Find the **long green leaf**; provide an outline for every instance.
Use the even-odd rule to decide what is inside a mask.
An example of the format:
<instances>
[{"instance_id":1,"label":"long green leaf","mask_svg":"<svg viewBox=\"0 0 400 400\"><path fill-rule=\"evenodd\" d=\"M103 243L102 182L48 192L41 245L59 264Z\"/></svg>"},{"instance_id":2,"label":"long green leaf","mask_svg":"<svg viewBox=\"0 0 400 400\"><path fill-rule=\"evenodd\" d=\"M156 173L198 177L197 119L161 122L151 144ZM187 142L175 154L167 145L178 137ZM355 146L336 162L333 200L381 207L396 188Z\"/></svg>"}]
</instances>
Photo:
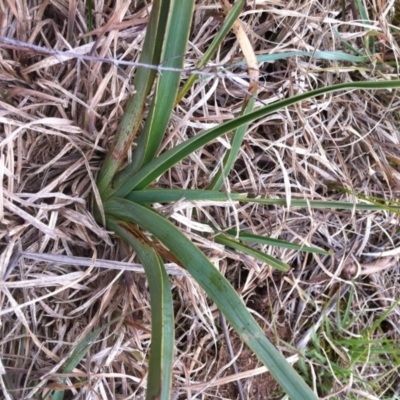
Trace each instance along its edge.
<instances>
[{"instance_id":1,"label":"long green leaf","mask_svg":"<svg viewBox=\"0 0 400 400\"><path fill-rule=\"evenodd\" d=\"M142 165L150 161L156 153L163 138L171 116L179 86L181 73L177 71L163 71L158 77L155 93L149 113L147 117L144 129L139 138L137 146L133 154L133 158L132 162L122 174L122 176L117 176L115 183L118 187L118 181L124 179L124 175L133 173L139 169ZM194 4L194 0L171 0L169 11L160 17L166 21L166 26L161 57L161 63L164 67L182 69L184 61L184 56L189 36Z\"/></svg>"},{"instance_id":2,"label":"long green leaf","mask_svg":"<svg viewBox=\"0 0 400 400\"><path fill-rule=\"evenodd\" d=\"M239 251L263 262L280 271L286 272L290 269L289 265L256 249L254 249L237 241L230 237L221 234L214 236L214 240L217 242Z\"/></svg>"},{"instance_id":3,"label":"long green leaf","mask_svg":"<svg viewBox=\"0 0 400 400\"><path fill-rule=\"evenodd\" d=\"M229 193L225 193L216 191L200 190L174 189L144 189L146 190L132 191L125 197L134 202L142 204L165 203L174 202L183 199L190 201L219 201L223 202L232 201L237 201L247 203L254 203L266 205L278 205L287 206L287 200L282 198L272 198L248 197L247 194ZM386 208L384 204L367 204L337 201L323 201L295 199L291 198L290 208L306 208L329 209L342 209L362 211L381 211ZM400 206L391 205L389 211L400 210Z\"/></svg>"},{"instance_id":4,"label":"long green leaf","mask_svg":"<svg viewBox=\"0 0 400 400\"><path fill-rule=\"evenodd\" d=\"M128 194L125 198L134 202L141 204L146 204L176 202L181 199L188 201L207 201L224 202L231 201L252 202L254 199L248 197L244 194L231 193L229 194L216 191L200 190L170 189L149 189L140 191L134 191ZM293 243L268 237L256 235L246 232L240 231L238 235L239 241L257 243L276 247L326 255L332 255L332 253L318 248ZM349 208L358 208L361 204L339 203L334 204L339 207L344 204ZM237 236L237 232L233 230L224 231L225 234L234 238ZM310 204L301 199L303 208ZM284 200L282 199L268 199L269 202L276 200ZM332 206L332 201L329 208L337 208ZM294 200L296 205L297 200Z\"/></svg>"},{"instance_id":5,"label":"long green leaf","mask_svg":"<svg viewBox=\"0 0 400 400\"><path fill-rule=\"evenodd\" d=\"M205 67L207 63L215 53L220 45L227 34L231 29L234 23L239 16L247 0L238 0L231 9L225 19L223 24L207 50L204 54L200 62L196 65L196 69L200 70L201 68ZM199 75L197 74L192 74L178 94L176 101L176 104L181 100L192 86L197 79Z\"/></svg>"},{"instance_id":6,"label":"long green leaf","mask_svg":"<svg viewBox=\"0 0 400 400\"><path fill-rule=\"evenodd\" d=\"M291 199L290 206L292 208L296 207L305 208L332 209L342 209L362 211L382 211L383 207L381 205L353 203L349 202L332 201L300 200L295 199ZM253 199L249 198L245 202L249 202L267 205L279 205L288 206L287 199L278 199L270 198L272 199L258 198ZM400 207L391 207L394 209L400 209Z\"/></svg>"},{"instance_id":7,"label":"long green leaf","mask_svg":"<svg viewBox=\"0 0 400 400\"><path fill-rule=\"evenodd\" d=\"M363 1L359 0L354 0L354 4L359 13L361 18L361 22L365 24L366 25L371 25L371 22L368 15L368 10L365 3ZM375 39L373 35L366 35L364 38L364 42L366 46L366 49L371 55L376 53L375 48Z\"/></svg>"},{"instance_id":8,"label":"long green leaf","mask_svg":"<svg viewBox=\"0 0 400 400\"><path fill-rule=\"evenodd\" d=\"M246 124L284 108L310 98L333 92L356 89L363 89L367 90L380 89L391 89L400 87L400 80L387 80L389 81L357 82L345 83L321 88L294 96L263 107L250 113L227 122L194 137L167 151L147 164L137 173L132 176L126 176L125 182L121 182L109 193L119 197L124 197L131 191L137 189L143 189L149 185L162 174L195 151L224 134Z\"/></svg>"},{"instance_id":9,"label":"long green leaf","mask_svg":"<svg viewBox=\"0 0 400 400\"><path fill-rule=\"evenodd\" d=\"M257 55L256 58L259 63L271 62L287 59L293 57L308 57L317 60L342 61L353 63L371 63L371 56L364 55L359 51L353 48L348 49L360 55L352 55L344 52L336 51L303 51L299 50L288 52L279 52L271 54L267 54ZM242 60L229 65L229 68L237 68L246 65L246 61ZM199 81L210 79L210 75L206 74L199 78ZM222 72L228 68L221 67L217 72ZM341 41L343 41L338 32L335 32ZM377 62L378 66L380 64L378 60Z\"/></svg>"},{"instance_id":10,"label":"long green leaf","mask_svg":"<svg viewBox=\"0 0 400 400\"><path fill-rule=\"evenodd\" d=\"M257 243L275 247L307 252L316 254L329 255L333 255L333 253L314 247L296 244L286 241L275 239L268 237L257 235L244 231L240 231L237 236L240 241L246 242ZM236 237L237 232L234 230L230 230L223 232L227 235L231 237Z\"/></svg>"},{"instance_id":11,"label":"long green leaf","mask_svg":"<svg viewBox=\"0 0 400 400\"><path fill-rule=\"evenodd\" d=\"M213 190L220 190L223 186L224 180L232 169L242 146L243 141L248 129L249 123L241 126L235 131L231 140L231 148L227 150L222 162L222 165L206 189ZM243 108L241 115L245 115L252 112L255 104L256 98L254 93L254 97L249 98L246 105Z\"/></svg>"},{"instance_id":12,"label":"long green leaf","mask_svg":"<svg viewBox=\"0 0 400 400\"><path fill-rule=\"evenodd\" d=\"M136 135L142 120L146 98L153 84L156 72L155 70L142 67L137 68L134 80L135 93L128 102L125 111L110 149L100 171L97 181L98 188L101 195L107 197L107 191L111 182L122 163ZM154 65L159 64L166 22L163 16L167 13L170 0L154 0L140 59L140 63Z\"/></svg>"},{"instance_id":13,"label":"long green leaf","mask_svg":"<svg viewBox=\"0 0 400 400\"><path fill-rule=\"evenodd\" d=\"M172 298L170 286L163 262L158 254L153 248L137 239L133 233L134 231L128 224L114 220L113 218L106 218L107 228L113 231L131 246L137 254L145 270L149 284L151 305L152 324L150 357L146 397L147 400L170 400L172 380L172 370L174 354L174 316Z\"/></svg>"},{"instance_id":14,"label":"long green leaf","mask_svg":"<svg viewBox=\"0 0 400 400\"><path fill-rule=\"evenodd\" d=\"M366 56L357 56L351 55L347 53L335 51L318 51L298 51L286 52L270 54L265 54L256 56L258 62L262 63L265 62L269 62L286 59L292 57L309 57L315 59L321 59L333 61L344 61L354 63L367 63L371 61L370 57ZM240 66L245 65L245 61L241 61L233 64L235 66Z\"/></svg>"},{"instance_id":15,"label":"long green leaf","mask_svg":"<svg viewBox=\"0 0 400 400\"><path fill-rule=\"evenodd\" d=\"M97 329L84 338L77 344L69 357L66 362L63 369L62 368L62 373L67 374L71 373L76 366L80 363L85 356L88 351L104 328L109 325L116 321L112 321L107 324ZM52 396L52 400L62 400L64 397L64 390L56 390ZM60 380L65 384L65 377Z\"/></svg>"},{"instance_id":16,"label":"long green leaf","mask_svg":"<svg viewBox=\"0 0 400 400\"><path fill-rule=\"evenodd\" d=\"M134 202L145 204L162 203L176 202L181 199L184 199L188 201L218 201L225 202L231 200L235 201L247 198L246 194L232 194L232 198L229 194L217 191L205 190L172 189L146 189L144 190L132 191L125 197Z\"/></svg>"},{"instance_id":17,"label":"long green leaf","mask_svg":"<svg viewBox=\"0 0 400 400\"><path fill-rule=\"evenodd\" d=\"M334 185L328 185L328 186L344 193L347 193L376 206L382 210L395 213L395 214L400 215L400 210L399 212L400 205L400 201L390 200L386 199L372 196L367 196L360 193L357 193L340 186Z\"/></svg>"},{"instance_id":18,"label":"long green leaf","mask_svg":"<svg viewBox=\"0 0 400 400\"><path fill-rule=\"evenodd\" d=\"M87 29L90 33L93 29L93 13L92 6L93 8L92 1L93 0L87 0L86 4L87 22ZM90 37L87 37L86 41L88 42L90 41Z\"/></svg>"},{"instance_id":19,"label":"long green leaf","mask_svg":"<svg viewBox=\"0 0 400 400\"><path fill-rule=\"evenodd\" d=\"M160 240L187 269L192 276L201 286L209 296L216 304L229 322L242 339L268 368L277 381L293 400L313 400L317 398L311 390L285 359L266 337L262 330L248 311L246 307L233 288L226 279L197 247L177 228L163 217L154 211L127 200L114 198L104 203L104 209L107 215L111 215L138 225L147 230Z\"/></svg>"}]
</instances>

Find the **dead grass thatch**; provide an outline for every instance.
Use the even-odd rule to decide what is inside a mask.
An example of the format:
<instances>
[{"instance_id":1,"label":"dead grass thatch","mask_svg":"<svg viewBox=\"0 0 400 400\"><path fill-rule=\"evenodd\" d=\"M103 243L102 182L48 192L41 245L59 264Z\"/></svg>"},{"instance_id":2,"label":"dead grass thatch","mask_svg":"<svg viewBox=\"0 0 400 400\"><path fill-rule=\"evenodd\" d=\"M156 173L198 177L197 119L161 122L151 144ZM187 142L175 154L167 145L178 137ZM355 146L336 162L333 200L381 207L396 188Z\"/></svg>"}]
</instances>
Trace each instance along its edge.
<instances>
[{"instance_id":1,"label":"dead grass thatch","mask_svg":"<svg viewBox=\"0 0 400 400\"><path fill-rule=\"evenodd\" d=\"M151 1L93 2L93 25L90 32L84 0L11 0L0 3L0 176L3 183L0 194L0 383L5 399L44 398L51 389L67 389L65 398L88 399L143 399L145 389L151 323L147 282L130 249L95 223L90 210L96 192L95 177L129 96L133 93L132 80L142 44ZM370 326L369 339L399 341L399 249L398 216L390 212L324 211L236 204L215 205L180 202L173 208L160 210L173 216L233 283L273 342L295 361L298 355L285 344L322 353L335 365L327 379L321 357L309 358L310 381L319 385L320 395L352 398L392 397L399 393L399 359L386 352L378 361L370 362L374 351L361 365L354 360L350 345L340 347L321 327L322 347L316 345L309 328L337 323L343 310L353 322L344 328L348 338L360 338ZM225 190L275 197L353 201L352 197L329 188L334 182L355 192L387 199L399 199L400 174L398 92L349 92L306 102L253 123ZM365 42L374 37L377 50L368 63L354 63L310 57L293 57L259 65L259 105L323 85L396 75L400 36L390 27L394 13L391 2L368 2L369 25L363 21L352 0L342 8L342 1L289 1L249 0L241 18L256 55L298 51L346 51L344 41L366 55ZM218 312L191 278L176 265L168 265L174 292L176 320L176 361L174 367L174 399L235 399L239 396L235 382L239 379L246 399L272 399L281 395L276 385L233 333L223 326ZM225 66L225 70L201 79L176 109L163 149L169 148L209 126L236 116L250 87L246 69L230 66L244 57L233 33L213 61L214 65ZM292 265L291 273L284 275L202 238L191 229L193 208L200 219L225 227L246 227L256 233L333 250L335 257L324 257L275 248L262 249ZM159 187L204 188L222 157L227 141L221 138L161 178ZM186 67L195 66L220 26L220 1L198 0ZM105 328L74 370L65 373L64 365L79 342L100 326ZM341 376L335 366L352 371ZM332 389L323 394L324 383Z\"/></svg>"}]
</instances>

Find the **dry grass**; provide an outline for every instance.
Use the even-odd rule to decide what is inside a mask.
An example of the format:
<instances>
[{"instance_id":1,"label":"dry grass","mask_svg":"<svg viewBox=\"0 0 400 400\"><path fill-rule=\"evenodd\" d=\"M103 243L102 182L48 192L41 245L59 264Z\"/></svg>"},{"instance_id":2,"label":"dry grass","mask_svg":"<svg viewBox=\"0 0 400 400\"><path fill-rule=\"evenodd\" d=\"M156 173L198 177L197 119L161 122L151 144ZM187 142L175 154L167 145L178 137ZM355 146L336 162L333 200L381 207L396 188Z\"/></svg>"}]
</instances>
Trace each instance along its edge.
<instances>
[{"instance_id":1,"label":"dry grass","mask_svg":"<svg viewBox=\"0 0 400 400\"><path fill-rule=\"evenodd\" d=\"M89 33L83 0L11 0L0 3L0 105L1 143L0 173L3 183L0 195L0 305L0 382L5 399L44 398L50 389L64 389L59 376L67 377L66 399L140 399L144 397L150 333L149 295L146 281L130 250L98 226L91 215L95 177L128 97L133 93L132 80L141 47L150 1L114 2L93 1L93 30ZM372 350L362 363L353 362L350 346L331 342L341 335L325 330L337 326L345 309L353 320L340 334L347 338L360 338L378 320L368 339L400 340L399 278L399 217L389 212L316 211L233 204L223 207L185 202L163 211L191 218L194 207L200 220L210 220L222 227L248 227L256 233L334 250L335 257L322 257L273 248L262 249L292 265L291 273L284 275L205 240L187 228L189 236L204 249L242 295L273 342L287 350L287 344L308 348L327 357L332 366L309 354L310 383L318 384L321 395L347 398L397 398L400 389L399 356L387 352L375 363ZM334 182L360 193L391 199L399 199L400 171L399 96L397 92L352 92L306 102L252 124L226 189L272 197L338 200L352 198L326 186ZM260 64L259 101L265 103L319 86L355 80L378 78L383 74L396 75L399 37L391 28L393 2L369 1L370 37L351 0L343 16L341 1L289 1L250 0L241 18L257 55L297 50L343 51L344 47L335 32L364 55L367 38L375 37L376 49L370 63L358 64L301 57ZM176 317L176 361L174 367L174 399L237 399L236 380L241 379L246 399L273 399L280 391L256 361L232 333L224 335L218 311L181 268L171 265ZM231 75L246 72L238 68L201 80L176 109L164 148L169 148L209 126L233 117L238 113L250 81ZM201 151L158 181L160 187L205 188L224 151L222 140ZM186 66L196 64L221 23L219 1L198 0ZM62 376L63 366L77 343L101 325L105 328L74 371ZM226 67L244 58L233 34L212 62ZM230 335L238 372L233 373L226 340ZM307 331L320 321L320 348ZM99 62L98 58L126 60L128 65ZM341 376L334 370L333 363L351 371ZM321 388L327 378L331 388L327 394ZM69 51L69 56L54 55L54 51ZM42 54L32 45L53 51ZM296 358L296 350L284 354Z\"/></svg>"}]
</instances>

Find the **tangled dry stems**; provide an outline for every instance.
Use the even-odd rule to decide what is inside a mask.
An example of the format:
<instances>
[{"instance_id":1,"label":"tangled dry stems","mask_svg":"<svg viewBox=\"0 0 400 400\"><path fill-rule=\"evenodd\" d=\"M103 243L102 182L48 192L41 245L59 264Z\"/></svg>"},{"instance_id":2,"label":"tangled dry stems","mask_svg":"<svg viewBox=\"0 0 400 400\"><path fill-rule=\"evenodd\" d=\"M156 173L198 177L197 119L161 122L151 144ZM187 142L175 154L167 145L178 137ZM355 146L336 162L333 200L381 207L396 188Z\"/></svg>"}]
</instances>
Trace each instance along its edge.
<instances>
[{"instance_id":1,"label":"tangled dry stems","mask_svg":"<svg viewBox=\"0 0 400 400\"><path fill-rule=\"evenodd\" d=\"M140 399L144 395L150 335L149 293L143 273L131 272L135 257L128 248L96 224L91 214L96 175L127 100L134 90L131 84L136 67L95 61L98 57L138 62L150 2L118 2L113 6L94 1L94 30L89 33L84 2L15 0L0 5L2 35L15 43L1 46L0 76L1 94L0 119L2 124L0 173L3 183L0 195L1 239L1 359L0 382L6 399L37 398L52 390L66 388L59 380L62 368L77 343L97 327L106 327L77 368L63 376L75 399ZM312 346L309 328L319 321L329 303L334 311L325 317L333 322L349 297L337 299L334 294L351 286L354 293L349 311L355 322L346 329L349 337L357 336L384 314L384 319L370 337L399 340L399 299L398 217L389 212L324 211L228 203L216 208L215 204L195 204L184 201L159 211L170 214L226 275L255 314L271 340L296 361L296 351L286 344ZM352 197L328 188L327 183L337 183L356 192L388 199L399 199L400 171L398 113L400 98L396 92L352 92L310 101L275 114L254 123L249 130L234 171L224 185L227 191L254 193L260 196L352 201ZM219 314L194 281L175 265L169 265L173 283L176 317L176 361L174 367L174 398L237 398L236 387L232 382L241 378L247 399L271 399L278 391L261 367L231 332L239 372L232 374ZM301 50L339 51L344 47L335 33L363 52L367 27L349 4L343 21L341 1L281 3L264 0L250 0L241 18L256 54ZM249 87L249 80L241 77L246 70L228 67L244 58L233 34L212 62L226 67L225 72L203 78L177 107L163 149L167 149L206 128L236 116ZM354 80L380 78L383 73L396 75L396 68L379 69L372 54L370 66L300 57L260 65L258 105L316 87ZM201 237L193 228L193 209L201 222L209 221L222 228L248 227L255 233L334 250L335 257L324 257L264 246L260 249L292 265L291 273L284 275ZM205 188L228 143L225 138L203 149L159 179L158 187ZM381 388L375 395L394 395L400 382L395 362L388 353L385 362L354 364L353 377L332 384L338 396L360 398L372 389L363 382L375 380ZM188 68L195 65L220 26L218 1L198 0L192 35L186 59ZM398 39L390 28L392 10L371 2L368 9L380 54L396 61L399 54ZM48 49L77 53L75 58L39 54L17 45L18 41ZM320 384L323 368L315 357L308 364ZM344 368L349 364L339 351L329 357Z\"/></svg>"}]
</instances>

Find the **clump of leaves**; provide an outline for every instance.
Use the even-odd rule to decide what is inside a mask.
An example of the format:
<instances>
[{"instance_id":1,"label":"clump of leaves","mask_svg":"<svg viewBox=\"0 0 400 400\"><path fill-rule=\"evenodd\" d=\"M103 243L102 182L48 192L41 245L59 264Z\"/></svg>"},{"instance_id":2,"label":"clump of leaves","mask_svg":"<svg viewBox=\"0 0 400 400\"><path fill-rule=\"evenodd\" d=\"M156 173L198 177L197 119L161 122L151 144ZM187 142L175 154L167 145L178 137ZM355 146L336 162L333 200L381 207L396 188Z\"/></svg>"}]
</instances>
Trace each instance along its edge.
<instances>
[{"instance_id":1,"label":"clump of leaves","mask_svg":"<svg viewBox=\"0 0 400 400\"><path fill-rule=\"evenodd\" d=\"M149 367L147 399L170 399L174 350L174 318L169 280L165 271L162 256L169 256L184 266L214 302L241 338L269 369L271 373L290 397L294 399L316 399L315 394L267 338L231 285L196 245L165 217L151 207L151 203L171 203L183 198L189 201L208 200L224 202L230 200L268 204L286 204L286 200L251 198L241 194L227 194L220 191L224 180L232 167L249 123L283 108L309 98L335 91L354 89L388 89L400 86L400 81L356 82L322 88L285 99L253 111L254 97L248 96L243 107L241 115L234 119L204 132L157 156L175 104L181 99L194 82L196 77L191 77L179 94L180 77L194 8L194 0L154 0L141 56L141 65L163 65L162 74L156 68L138 67L134 81L135 93L128 103L123 117L97 180L98 188L101 199L95 209L96 219L129 244L136 253L145 269L150 288L152 316L152 339ZM208 190L158 189L150 186L164 173L203 146L232 131L232 148L227 152L220 170ZM209 231L216 241L237 251L246 253L282 271L289 270L288 265L245 244L247 242L259 242L326 254L322 249L306 248L242 232L237 239L236 232L220 232L209 226ZM238 0L227 16L223 26L198 67L205 65L236 21L245 1ZM129 150L136 137L144 117L145 101L154 85L154 93L143 129L138 139L131 163L121 170ZM292 201L292 205L328 208L354 208L353 204L325 202ZM159 241L167 250L160 251Z\"/></svg>"}]
</instances>

